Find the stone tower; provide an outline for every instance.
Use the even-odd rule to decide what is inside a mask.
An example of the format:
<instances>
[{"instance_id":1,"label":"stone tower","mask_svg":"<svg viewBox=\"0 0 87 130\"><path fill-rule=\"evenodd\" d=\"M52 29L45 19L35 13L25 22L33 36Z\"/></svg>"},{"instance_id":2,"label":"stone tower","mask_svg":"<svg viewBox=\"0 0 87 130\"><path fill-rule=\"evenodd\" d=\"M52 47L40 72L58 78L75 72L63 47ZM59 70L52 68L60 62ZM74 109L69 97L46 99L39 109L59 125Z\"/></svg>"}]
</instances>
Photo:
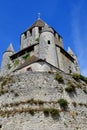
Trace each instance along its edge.
<instances>
[{"instance_id":1,"label":"stone tower","mask_svg":"<svg viewBox=\"0 0 87 130\"><path fill-rule=\"evenodd\" d=\"M14 54L14 50L12 44L10 44L6 51L3 53L2 63L1 70L2 75L4 75L8 74L9 67L11 60L10 61L10 56Z\"/></svg>"},{"instance_id":2,"label":"stone tower","mask_svg":"<svg viewBox=\"0 0 87 130\"><path fill-rule=\"evenodd\" d=\"M57 53L56 50L54 38L54 33L52 29L53 28L50 28L46 23L41 33L40 37L40 41L39 45L40 43L39 48L39 57L44 60L45 60L49 63L56 67L58 67Z\"/></svg>"},{"instance_id":3,"label":"stone tower","mask_svg":"<svg viewBox=\"0 0 87 130\"><path fill-rule=\"evenodd\" d=\"M73 69L73 73L77 73L80 74L80 69L78 63L78 58L77 57L71 49L72 48L68 47L68 51L67 51L74 59Z\"/></svg>"}]
</instances>

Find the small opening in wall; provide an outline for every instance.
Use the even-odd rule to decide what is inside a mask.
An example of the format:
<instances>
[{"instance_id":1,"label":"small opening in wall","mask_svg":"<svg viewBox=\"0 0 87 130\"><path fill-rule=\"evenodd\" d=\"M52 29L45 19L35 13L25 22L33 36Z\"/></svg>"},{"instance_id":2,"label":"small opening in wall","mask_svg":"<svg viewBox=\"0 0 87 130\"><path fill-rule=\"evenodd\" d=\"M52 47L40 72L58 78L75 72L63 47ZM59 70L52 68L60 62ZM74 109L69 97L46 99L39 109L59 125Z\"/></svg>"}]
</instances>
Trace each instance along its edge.
<instances>
[{"instance_id":1,"label":"small opening in wall","mask_svg":"<svg viewBox=\"0 0 87 130\"><path fill-rule=\"evenodd\" d=\"M32 28L30 31L30 35L32 36Z\"/></svg>"},{"instance_id":2,"label":"small opening in wall","mask_svg":"<svg viewBox=\"0 0 87 130\"><path fill-rule=\"evenodd\" d=\"M2 128L2 125L0 125L0 128Z\"/></svg>"},{"instance_id":3,"label":"small opening in wall","mask_svg":"<svg viewBox=\"0 0 87 130\"><path fill-rule=\"evenodd\" d=\"M26 69L28 70L26 71L32 71L32 68L30 67Z\"/></svg>"},{"instance_id":4,"label":"small opening in wall","mask_svg":"<svg viewBox=\"0 0 87 130\"><path fill-rule=\"evenodd\" d=\"M48 40L48 44L50 44L50 40Z\"/></svg>"},{"instance_id":5,"label":"small opening in wall","mask_svg":"<svg viewBox=\"0 0 87 130\"><path fill-rule=\"evenodd\" d=\"M42 27L39 27L39 33L41 33L42 29Z\"/></svg>"},{"instance_id":6,"label":"small opening in wall","mask_svg":"<svg viewBox=\"0 0 87 130\"><path fill-rule=\"evenodd\" d=\"M27 32L25 32L24 34L25 36L25 40L27 37Z\"/></svg>"},{"instance_id":7,"label":"small opening in wall","mask_svg":"<svg viewBox=\"0 0 87 130\"><path fill-rule=\"evenodd\" d=\"M69 73L72 73L71 66L69 66Z\"/></svg>"}]
</instances>

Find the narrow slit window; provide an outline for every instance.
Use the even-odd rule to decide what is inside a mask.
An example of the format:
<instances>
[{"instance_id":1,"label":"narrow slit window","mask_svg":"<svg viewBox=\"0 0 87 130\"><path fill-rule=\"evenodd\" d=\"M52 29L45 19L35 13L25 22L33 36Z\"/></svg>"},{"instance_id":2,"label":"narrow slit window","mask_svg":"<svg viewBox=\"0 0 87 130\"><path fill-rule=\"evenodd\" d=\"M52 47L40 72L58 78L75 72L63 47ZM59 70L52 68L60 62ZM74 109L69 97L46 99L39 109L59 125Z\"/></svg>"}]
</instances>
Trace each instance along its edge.
<instances>
[{"instance_id":1,"label":"narrow slit window","mask_svg":"<svg viewBox=\"0 0 87 130\"><path fill-rule=\"evenodd\" d=\"M30 31L30 35L32 36L32 28Z\"/></svg>"},{"instance_id":2,"label":"narrow slit window","mask_svg":"<svg viewBox=\"0 0 87 130\"><path fill-rule=\"evenodd\" d=\"M48 44L50 44L50 40L48 40Z\"/></svg>"}]
</instances>

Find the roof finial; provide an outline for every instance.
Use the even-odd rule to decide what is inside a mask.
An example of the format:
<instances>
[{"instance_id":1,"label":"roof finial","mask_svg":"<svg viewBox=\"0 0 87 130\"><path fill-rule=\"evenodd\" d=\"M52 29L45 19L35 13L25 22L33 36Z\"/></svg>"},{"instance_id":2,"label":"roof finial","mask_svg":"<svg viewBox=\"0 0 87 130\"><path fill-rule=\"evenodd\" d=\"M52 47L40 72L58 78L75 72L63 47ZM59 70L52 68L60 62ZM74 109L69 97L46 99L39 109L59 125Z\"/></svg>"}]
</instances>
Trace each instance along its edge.
<instances>
[{"instance_id":1,"label":"roof finial","mask_svg":"<svg viewBox=\"0 0 87 130\"><path fill-rule=\"evenodd\" d=\"M38 19L40 19L41 13L39 11L38 15Z\"/></svg>"}]
</instances>

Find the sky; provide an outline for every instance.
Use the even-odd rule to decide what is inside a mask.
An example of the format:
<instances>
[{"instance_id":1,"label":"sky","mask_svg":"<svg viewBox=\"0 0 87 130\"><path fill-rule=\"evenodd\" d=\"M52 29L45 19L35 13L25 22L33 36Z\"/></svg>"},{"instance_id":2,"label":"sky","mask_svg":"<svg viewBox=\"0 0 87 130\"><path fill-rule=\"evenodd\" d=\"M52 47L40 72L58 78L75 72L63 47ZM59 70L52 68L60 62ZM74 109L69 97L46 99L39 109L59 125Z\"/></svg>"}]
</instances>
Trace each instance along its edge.
<instances>
[{"instance_id":1,"label":"sky","mask_svg":"<svg viewBox=\"0 0 87 130\"><path fill-rule=\"evenodd\" d=\"M20 36L22 32L23 32L33 24L38 18L38 14L40 11L41 15L41 19L56 30L63 38L63 44L66 51L69 46L73 51L76 55L77 55L81 73L82 75L87 76L87 53L86 55L87 49L87 4L87 0L12 0L0 0L0 65L1 67L2 56L3 52L7 49L10 43L12 43L15 51L17 52L19 50L20 46Z\"/></svg>"}]
</instances>

